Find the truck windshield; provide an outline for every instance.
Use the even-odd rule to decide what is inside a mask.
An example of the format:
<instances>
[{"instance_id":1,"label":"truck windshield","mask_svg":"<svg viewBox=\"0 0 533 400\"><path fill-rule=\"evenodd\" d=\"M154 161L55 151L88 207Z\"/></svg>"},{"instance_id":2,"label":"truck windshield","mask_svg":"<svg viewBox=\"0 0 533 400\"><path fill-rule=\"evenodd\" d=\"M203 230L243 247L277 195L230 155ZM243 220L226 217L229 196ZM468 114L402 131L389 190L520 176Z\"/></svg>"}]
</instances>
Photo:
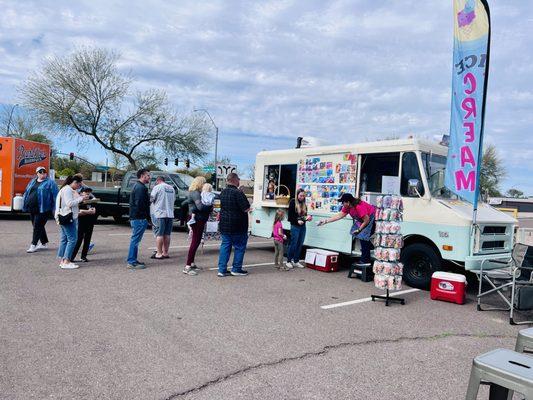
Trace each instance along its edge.
<instances>
[{"instance_id":1,"label":"truck windshield","mask_svg":"<svg viewBox=\"0 0 533 400\"><path fill-rule=\"evenodd\" d=\"M431 153L422 153L422 157L430 191L433 197L449 199L458 197L449 190L449 189L445 187L444 182L446 163L446 157L444 156Z\"/></svg>"},{"instance_id":2,"label":"truck windshield","mask_svg":"<svg viewBox=\"0 0 533 400\"><path fill-rule=\"evenodd\" d=\"M189 187L193 180L193 179L194 178L189 175L183 174L178 174L174 173L176 174L170 174L171 178L178 187L179 189L184 190L188 190Z\"/></svg>"}]
</instances>

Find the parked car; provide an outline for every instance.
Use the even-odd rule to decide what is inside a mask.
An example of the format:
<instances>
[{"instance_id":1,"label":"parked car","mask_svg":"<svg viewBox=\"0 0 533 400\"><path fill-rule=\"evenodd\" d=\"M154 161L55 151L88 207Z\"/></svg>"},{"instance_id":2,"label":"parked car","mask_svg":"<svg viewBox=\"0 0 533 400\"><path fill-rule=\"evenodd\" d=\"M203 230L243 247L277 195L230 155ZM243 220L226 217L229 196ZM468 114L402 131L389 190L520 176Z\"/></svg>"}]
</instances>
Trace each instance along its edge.
<instances>
[{"instance_id":1,"label":"parked car","mask_svg":"<svg viewBox=\"0 0 533 400\"><path fill-rule=\"evenodd\" d=\"M129 209L129 199L132 188L137 181L136 171L128 171L125 176L120 187L116 188L94 188L93 195L101 200L96 205L96 211L98 216L107 217L112 216L116 222L124 222L128 219ZM179 173L172 173L160 171L151 171L151 179L148 185L150 192L153 187L158 176L165 176L165 182L173 186L176 192L175 211L175 220L180 226L184 226L187 220L188 210L187 205L182 205L188 196L188 189L193 179L191 176Z\"/></svg>"}]
</instances>

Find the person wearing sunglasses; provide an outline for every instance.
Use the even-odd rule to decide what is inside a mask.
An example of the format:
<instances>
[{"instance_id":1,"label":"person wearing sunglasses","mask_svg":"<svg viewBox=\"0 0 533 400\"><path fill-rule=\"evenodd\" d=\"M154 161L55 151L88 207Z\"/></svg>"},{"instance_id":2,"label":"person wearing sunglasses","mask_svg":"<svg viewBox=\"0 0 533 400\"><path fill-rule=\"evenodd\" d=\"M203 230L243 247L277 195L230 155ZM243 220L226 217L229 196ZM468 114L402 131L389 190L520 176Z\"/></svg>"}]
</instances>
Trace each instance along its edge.
<instances>
[{"instance_id":1,"label":"person wearing sunglasses","mask_svg":"<svg viewBox=\"0 0 533 400\"><path fill-rule=\"evenodd\" d=\"M36 168L36 177L31 180L27 186L23 196L23 211L29 212L33 228L32 242L26 252L30 253L47 248L48 239L45 227L47 222L52 216L55 210L55 202L59 189L55 182L49 178L45 167L40 166Z\"/></svg>"}]
</instances>

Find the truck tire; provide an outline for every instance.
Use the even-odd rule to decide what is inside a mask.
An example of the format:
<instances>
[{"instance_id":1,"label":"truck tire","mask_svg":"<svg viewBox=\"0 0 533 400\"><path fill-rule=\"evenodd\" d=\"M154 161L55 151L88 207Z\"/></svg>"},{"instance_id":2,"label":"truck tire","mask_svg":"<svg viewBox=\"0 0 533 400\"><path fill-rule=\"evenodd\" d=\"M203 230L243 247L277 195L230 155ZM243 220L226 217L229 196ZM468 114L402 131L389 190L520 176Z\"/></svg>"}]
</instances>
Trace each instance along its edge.
<instances>
[{"instance_id":1,"label":"truck tire","mask_svg":"<svg viewBox=\"0 0 533 400\"><path fill-rule=\"evenodd\" d=\"M430 245L423 243L414 243L405 247L401 253L401 260L403 264L403 281L408 285L412 287L427 290L430 286L432 274L441 268L441 258Z\"/></svg>"}]
</instances>

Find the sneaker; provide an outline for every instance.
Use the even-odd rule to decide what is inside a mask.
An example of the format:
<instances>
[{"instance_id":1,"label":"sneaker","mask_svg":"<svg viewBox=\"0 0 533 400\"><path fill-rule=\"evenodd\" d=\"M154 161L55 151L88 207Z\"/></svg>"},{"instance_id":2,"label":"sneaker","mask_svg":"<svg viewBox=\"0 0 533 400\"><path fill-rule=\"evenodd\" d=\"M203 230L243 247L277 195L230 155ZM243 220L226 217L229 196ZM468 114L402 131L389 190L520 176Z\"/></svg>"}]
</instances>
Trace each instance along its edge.
<instances>
[{"instance_id":1,"label":"sneaker","mask_svg":"<svg viewBox=\"0 0 533 400\"><path fill-rule=\"evenodd\" d=\"M248 271L242 270L243 269L236 271L231 271L231 275L234 276L244 276L248 275Z\"/></svg>"},{"instance_id":2,"label":"sneaker","mask_svg":"<svg viewBox=\"0 0 533 400\"><path fill-rule=\"evenodd\" d=\"M69 263L65 263L61 264L61 268L64 269L75 269L79 268L79 265L75 264L71 262L67 262Z\"/></svg>"},{"instance_id":3,"label":"sneaker","mask_svg":"<svg viewBox=\"0 0 533 400\"><path fill-rule=\"evenodd\" d=\"M27 250L26 252L28 253L32 253L37 251L37 247L36 246L32 244Z\"/></svg>"},{"instance_id":4,"label":"sneaker","mask_svg":"<svg viewBox=\"0 0 533 400\"><path fill-rule=\"evenodd\" d=\"M301 268L305 268L305 266L299 262L295 262L297 263L293 263L294 267Z\"/></svg>"},{"instance_id":5,"label":"sneaker","mask_svg":"<svg viewBox=\"0 0 533 400\"><path fill-rule=\"evenodd\" d=\"M134 263L129 263L127 266L128 269L145 269L146 267L147 266L143 263L138 262Z\"/></svg>"},{"instance_id":6,"label":"sneaker","mask_svg":"<svg viewBox=\"0 0 533 400\"><path fill-rule=\"evenodd\" d=\"M227 272L218 272L217 275L219 277L226 277L230 274Z\"/></svg>"},{"instance_id":7,"label":"sneaker","mask_svg":"<svg viewBox=\"0 0 533 400\"><path fill-rule=\"evenodd\" d=\"M183 270L183 273L185 274L192 275L190 276L198 275L197 271L192 268L192 267L188 265L187 264Z\"/></svg>"},{"instance_id":8,"label":"sneaker","mask_svg":"<svg viewBox=\"0 0 533 400\"><path fill-rule=\"evenodd\" d=\"M86 263L90 261L86 258L81 258L81 260L80 258L81 262L82 262Z\"/></svg>"},{"instance_id":9,"label":"sneaker","mask_svg":"<svg viewBox=\"0 0 533 400\"><path fill-rule=\"evenodd\" d=\"M35 248L35 250L44 250L48 249L48 248L47 244L45 244L39 243Z\"/></svg>"},{"instance_id":10,"label":"sneaker","mask_svg":"<svg viewBox=\"0 0 533 400\"><path fill-rule=\"evenodd\" d=\"M199 269L203 269L199 267L194 263L191 263L191 269L195 270Z\"/></svg>"},{"instance_id":11,"label":"sneaker","mask_svg":"<svg viewBox=\"0 0 533 400\"><path fill-rule=\"evenodd\" d=\"M290 262L286 262L285 265L286 269L289 270L294 268L293 264Z\"/></svg>"},{"instance_id":12,"label":"sneaker","mask_svg":"<svg viewBox=\"0 0 533 400\"><path fill-rule=\"evenodd\" d=\"M95 245L94 243L90 243L89 247L88 248L88 252L91 252L95 246Z\"/></svg>"}]
</instances>

